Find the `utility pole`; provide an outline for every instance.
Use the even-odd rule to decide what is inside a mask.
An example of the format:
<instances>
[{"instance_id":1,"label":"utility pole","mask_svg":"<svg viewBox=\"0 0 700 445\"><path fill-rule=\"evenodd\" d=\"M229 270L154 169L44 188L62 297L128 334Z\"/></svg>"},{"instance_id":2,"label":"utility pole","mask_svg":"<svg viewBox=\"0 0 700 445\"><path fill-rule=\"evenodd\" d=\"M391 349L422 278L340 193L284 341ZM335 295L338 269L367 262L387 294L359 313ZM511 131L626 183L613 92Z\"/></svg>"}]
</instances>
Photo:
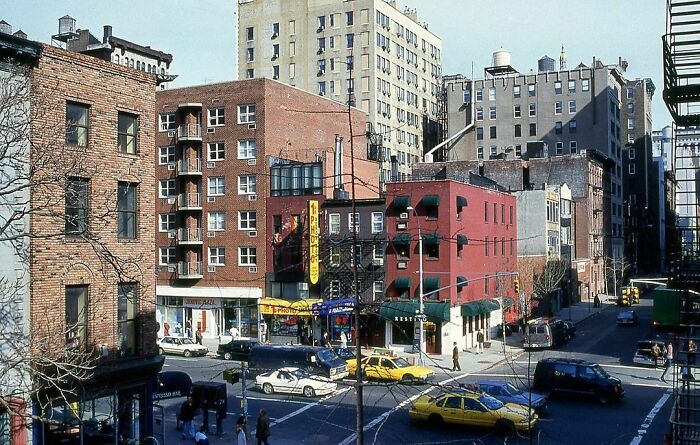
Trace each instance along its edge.
<instances>
[{"instance_id":1,"label":"utility pole","mask_svg":"<svg viewBox=\"0 0 700 445\"><path fill-rule=\"evenodd\" d=\"M419 346L418 350L419 354L418 358L418 362L422 367L424 364L423 352L424 338L424 286L423 281L424 277L423 273L423 240L420 222L416 209L410 206L406 210L411 210L416 218L418 229L419 266L419 313L417 317L419 324Z\"/></svg>"}]
</instances>

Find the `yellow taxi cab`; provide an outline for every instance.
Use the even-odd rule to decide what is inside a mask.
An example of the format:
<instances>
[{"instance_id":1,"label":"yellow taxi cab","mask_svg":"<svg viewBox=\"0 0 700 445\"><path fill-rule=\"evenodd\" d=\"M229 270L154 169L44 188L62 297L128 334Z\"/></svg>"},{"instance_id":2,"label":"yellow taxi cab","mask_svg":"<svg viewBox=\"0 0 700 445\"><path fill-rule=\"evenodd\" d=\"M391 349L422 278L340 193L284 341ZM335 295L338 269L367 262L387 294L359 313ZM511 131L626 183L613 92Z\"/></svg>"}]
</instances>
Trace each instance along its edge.
<instances>
[{"instance_id":1,"label":"yellow taxi cab","mask_svg":"<svg viewBox=\"0 0 700 445\"><path fill-rule=\"evenodd\" d=\"M405 383L424 382L433 377L435 372L430 369L425 367L410 364L406 359L399 357L393 357L381 355L372 355L361 359L361 370L365 378L371 379L395 381L401 381ZM357 363L356 359L348 361L348 371L350 375L354 375L356 369Z\"/></svg>"},{"instance_id":2,"label":"yellow taxi cab","mask_svg":"<svg viewBox=\"0 0 700 445\"><path fill-rule=\"evenodd\" d=\"M533 410L529 417L527 407L518 404L502 402L485 393L465 390L454 390L444 392L434 397L427 395L423 395L414 401L409 411L409 417L416 421L426 421L435 425L450 423L471 426L490 428L509 435L514 435L518 431L528 431L533 429L536 425L539 416Z\"/></svg>"}]
</instances>

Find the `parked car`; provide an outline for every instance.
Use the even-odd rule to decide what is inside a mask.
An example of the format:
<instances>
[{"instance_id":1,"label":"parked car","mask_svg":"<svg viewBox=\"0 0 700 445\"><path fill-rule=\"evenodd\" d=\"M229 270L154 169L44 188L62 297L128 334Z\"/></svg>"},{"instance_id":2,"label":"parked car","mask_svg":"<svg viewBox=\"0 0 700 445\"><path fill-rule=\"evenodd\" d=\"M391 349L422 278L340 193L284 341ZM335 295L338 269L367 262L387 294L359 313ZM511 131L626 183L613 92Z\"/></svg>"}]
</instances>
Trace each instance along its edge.
<instances>
[{"instance_id":1,"label":"parked car","mask_svg":"<svg viewBox=\"0 0 700 445\"><path fill-rule=\"evenodd\" d=\"M548 348L565 343L567 339L566 332L566 328L564 324L561 320L555 319L537 318L529 321L527 325L523 343L523 348Z\"/></svg>"},{"instance_id":2,"label":"parked car","mask_svg":"<svg viewBox=\"0 0 700 445\"><path fill-rule=\"evenodd\" d=\"M576 326L573 322L569 321L563 321L562 323L564 324L565 330L565 335L567 342L576 336Z\"/></svg>"},{"instance_id":3,"label":"parked car","mask_svg":"<svg viewBox=\"0 0 700 445\"><path fill-rule=\"evenodd\" d=\"M175 354L182 355L185 357L198 356L196 355L205 356L208 352L208 348L204 346L195 343L192 339L185 337L166 336L157 341L159 348L159 352L161 355L168 354Z\"/></svg>"},{"instance_id":4,"label":"parked car","mask_svg":"<svg viewBox=\"0 0 700 445\"><path fill-rule=\"evenodd\" d=\"M428 368L411 364L405 359L401 357L394 357L379 355L373 355L360 359L361 371L366 378L387 381L399 381L407 383L425 382L434 376L434 371ZM354 374L357 366L357 359L351 361L348 367L350 374Z\"/></svg>"},{"instance_id":5,"label":"parked car","mask_svg":"<svg viewBox=\"0 0 700 445\"><path fill-rule=\"evenodd\" d=\"M260 344L257 340L240 339L236 340L233 340L228 343L220 344L217 350L217 355L221 358L227 360L248 361L250 357L250 353L253 347Z\"/></svg>"},{"instance_id":6,"label":"parked car","mask_svg":"<svg viewBox=\"0 0 700 445\"><path fill-rule=\"evenodd\" d=\"M326 376L333 380L342 379L348 375L348 364L329 348L325 348L309 346L269 345L256 345L251 350L249 362L249 370L254 375L286 367L296 367L305 370L311 374Z\"/></svg>"},{"instance_id":7,"label":"parked car","mask_svg":"<svg viewBox=\"0 0 700 445\"><path fill-rule=\"evenodd\" d=\"M337 384L325 377L310 374L306 371L295 367L285 367L280 369L266 372L257 376L255 380L256 388L260 389L266 394L278 393L301 394L309 398L317 396L321 396L333 393L337 388Z\"/></svg>"},{"instance_id":8,"label":"parked car","mask_svg":"<svg viewBox=\"0 0 700 445\"><path fill-rule=\"evenodd\" d=\"M350 373L351 365L353 370L356 369L355 362L356 357L354 348L344 348L336 347L331 349L342 359L345 360L348 366L348 370L351 377L355 374L351 372Z\"/></svg>"},{"instance_id":9,"label":"parked car","mask_svg":"<svg viewBox=\"0 0 700 445\"><path fill-rule=\"evenodd\" d=\"M617 326L638 326L638 316L636 310L623 310L618 313L617 318Z\"/></svg>"},{"instance_id":10,"label":"parked car","mask_svg":"<svg viewBox=\"0 0 700 445\"><path fill-rule=\"evenodd\" d=\"M547 399L544 395L528 391L524 391L505 381L491 380L481 380L476 382L476 384L480 390L504 403L514 403L525 406L531 405L532 409L539 413L543 411L546 406Z\"/></svg>"},{"instance_id":11,"label":"parked car","mask_svg":"<svg viewBox=\"0 0 700 445\"><path fill-rule=\"evenodd\" d=\"M444 392L436 396L424 395L414 401L409 411L409 417L415 421L426 421L433 425L439 426L445 423L449 423L480 427L493 428L508 435L513 435L518 431L528 431L534 428L538 418L536 412L528 416L528 409L518 404L504 403L484 393L470 391L454 390L452 391Z\"/></svg>"},{"instance_id":12,"label":"parked car","mask_svg":"<svg viewBox=\"0 0 700 445\"><path fill-rule=\"evenodd\" d=\"M657 366L664 363L666 354L666 347L663 341L657 340L643 340L638 342L638 347L633 358L633 363L640 365L651 366ZM658 357L653 357L652 352L652 348L654 344L658 344L660 353Z\"/></svg>"},{"instance_id":13,"label":"parked car","mask_svg":"<svg viewBox=\"0 0 700 445\"><path fill-rule=\"evenodd\" d=\"M575 395L586 395L596 397L601 403L605 404L612 400L618 400L624 396L624 390L619 379L611 376L601 367L597 364L577 359L555 358L547 358L539 361L536 367L533 384L533 390L547 395L557 393Z\"/></svg>"}]
</instances>

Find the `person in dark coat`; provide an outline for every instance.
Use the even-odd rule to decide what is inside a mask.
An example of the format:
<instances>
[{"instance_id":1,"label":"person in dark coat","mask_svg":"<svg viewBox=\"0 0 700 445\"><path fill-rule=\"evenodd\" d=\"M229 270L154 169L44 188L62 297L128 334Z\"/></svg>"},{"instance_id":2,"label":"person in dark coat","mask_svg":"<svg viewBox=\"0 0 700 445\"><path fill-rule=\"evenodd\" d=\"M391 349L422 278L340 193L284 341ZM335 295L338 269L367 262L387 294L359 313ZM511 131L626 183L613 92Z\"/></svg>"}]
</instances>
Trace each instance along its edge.
<instances>
[{"instance_id":1,"label":"person in dark coat","mask_svg":"<svg viewBox=\"0 0 700 445\"><path fill-rule=\"evenodd\" d=\"M184 403L180 406L180 419L182 422L182 439L194 439L195 433L193 422L195 408L192 399L189 395Z\"/></svg>"},{"instance_id":2,"label":"person in dark coat","mask_svg":"<svg viewBox=\"0 0 700 445\"><path fill-rule=\"evenodd\" d=\"M209 403L205 396L201 402L200 407L202 411L203 423L204 432L209 433Z\"/></svg>"},{"instance_id":3,"label":"person in dark coat","mask_svg":"<svg viewBox=\"0 0 700 445\"><path fill-rule=\"evenodd\" d=\"M223 401L219 401L216 410L216 435L220 437L223 433L223 429L222 427L224 418L226 417L226 412L225 405Z\"/></svg>"},{"instance_id":4,"label":"person in dark coat","mask_svg":"<svg viewBox=\"0 0 700 445\"><path fill-rule=\"evenodd\" d=\"M461 367L459 361L459 349L456 342L454 342L453 345L453 354L452 352L453 366L452 371L461 371Z\"/></svg>"},{"instance_id":5,"label":"person in dark coat","mask_svg":"<svg viewBox=\"0 0 700 445\"><path fill-rule=\"evenodd\" d=\"M265 409L264 408L260 410L259 415L257 421L256 429L256 433L257 441L258 445L269 445L268 439L270 435L270 423L269 418Z\"/></svg>"}]
</instances>

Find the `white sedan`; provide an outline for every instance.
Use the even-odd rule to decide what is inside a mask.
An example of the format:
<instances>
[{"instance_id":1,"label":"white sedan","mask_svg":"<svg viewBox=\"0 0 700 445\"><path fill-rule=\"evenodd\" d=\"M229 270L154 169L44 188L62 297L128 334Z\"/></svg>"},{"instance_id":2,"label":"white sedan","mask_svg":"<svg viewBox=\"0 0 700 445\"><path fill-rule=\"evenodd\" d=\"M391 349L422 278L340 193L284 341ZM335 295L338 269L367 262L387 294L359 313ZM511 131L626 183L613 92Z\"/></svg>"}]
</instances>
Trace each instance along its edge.
<instances>
[{"instance_id":1,"label":"white sedan","mask_svg":"<svg viewBox=\"0 0 700 445\"><path fill-rule=\"evenodd\" d=\"M312 375L302 369L291 367L286 367L264 373L256 377L256 387L261 390L266 394L271 394L275 392L297 394L302 394L306 397L312 397L326 395L335 391L338 386L327 377Z\"/></svg>"},{"instance_id":2,"label":"white sedan","mask_svg":"<svg viewBox=\"0 0 700 445\"><path fill-rule=\"evenodd\" d=\"M197 355L205 356L208 352L208 348L204 346L197 344L187 337L182 337L166 336L159 340L157 343L159 347L159 353L162 355L166 353L183 355L185 357L189 357Z\"/></svg>"}]
</instances>

